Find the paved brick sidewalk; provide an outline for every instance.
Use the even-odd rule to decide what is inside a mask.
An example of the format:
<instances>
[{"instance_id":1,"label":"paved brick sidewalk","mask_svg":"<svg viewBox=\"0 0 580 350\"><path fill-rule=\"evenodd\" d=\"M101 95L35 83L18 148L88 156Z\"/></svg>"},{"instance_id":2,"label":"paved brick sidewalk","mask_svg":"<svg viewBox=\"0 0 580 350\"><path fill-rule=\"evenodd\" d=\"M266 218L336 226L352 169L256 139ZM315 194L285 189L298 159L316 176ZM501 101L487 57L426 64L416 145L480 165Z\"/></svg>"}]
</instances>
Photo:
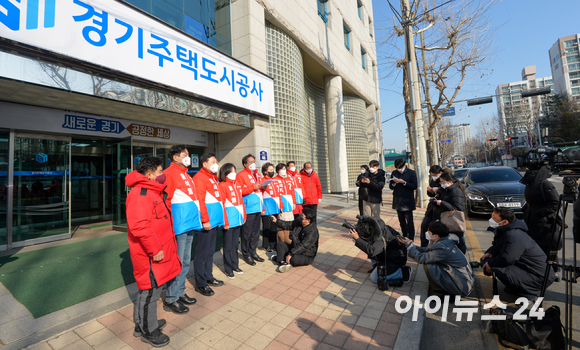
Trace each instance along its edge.
<instances>
[{"instance_id":1,"label":"paved brick sidewalk","mask_svg":"<svg viewBox=\"0 0 580 350\"><path fill-rule=\"evenodd\" d=\"M275 272L276 267L270 260L250 267L240 260L244 273L231 281L224 276L220 259L222 253L216 253L214 276L225 281L226 285L214 289L216 293L213 297L204 297L194 291L191 282L187 284L187 294L197 298L198 302L191 307L188 314L179 316L163 311L162 304L158 302L158 317L167 319L168 325L163 331L171 337L171 343L165 348L184 349L256 349L301 349L393 349L404 317L395 311L394 307L397 296L410 294L413 282L387 292L381 292L370 280L367 271L371 266L365 254L361 253L341 226L344 218L355 223L356 207L318 224L320 235L319 252L312 266L295 268L284 274ZM29 349L149 349L148 344L133 336L132 304L33 345ZM399 225L394 211L390 210L390 195L385 195L386 200L381 216L385 222L398 229ZM415 213L417 232L423 215L419 209ZM413 267L413 281L417 270L417 264L409 261L409 265Z\"/></svg>"}]
</instances>

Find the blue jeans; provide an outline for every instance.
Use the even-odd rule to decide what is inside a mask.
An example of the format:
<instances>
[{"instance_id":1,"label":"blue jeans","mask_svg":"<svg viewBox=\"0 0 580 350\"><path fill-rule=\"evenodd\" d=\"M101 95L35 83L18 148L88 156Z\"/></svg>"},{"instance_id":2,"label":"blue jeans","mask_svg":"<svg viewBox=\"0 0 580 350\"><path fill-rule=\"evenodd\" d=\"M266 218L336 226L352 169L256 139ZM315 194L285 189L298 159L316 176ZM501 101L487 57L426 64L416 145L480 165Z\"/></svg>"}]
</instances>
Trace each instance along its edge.
<instances>
[{"instance_id":1,"label":"blue jeans","mask_svg":"<svg viewBox=\"0 0 580 350\"><path fill-rule=\"evenodd\" d=\"M190 269L191 263L191 253L192 243L194 235L194 231L189 231L176 236L178 255L182 263L182 272L173 279L167 283L166 295L165 299L167 303L171 303L177 301L181 296L185 295L185 286L186 276Z\"/></svg>"}]
</instances>

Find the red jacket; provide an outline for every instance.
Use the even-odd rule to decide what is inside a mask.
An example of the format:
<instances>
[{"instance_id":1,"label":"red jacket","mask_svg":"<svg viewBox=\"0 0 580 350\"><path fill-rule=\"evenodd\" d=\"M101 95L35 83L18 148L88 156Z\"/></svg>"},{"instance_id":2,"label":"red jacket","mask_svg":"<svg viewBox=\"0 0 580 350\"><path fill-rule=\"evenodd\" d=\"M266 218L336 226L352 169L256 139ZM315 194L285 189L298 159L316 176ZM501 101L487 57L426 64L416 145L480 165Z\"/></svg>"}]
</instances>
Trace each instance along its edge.
<instances>
[{"instance_id":1,"label":"red jacket","mask_svg":"<svg viewBox=\"0 0 580 350\"><path fill-rule=\"evenodd\" d=\"M296 203L295 189L296 185L294 179L290 176L283 177L279 175L273 178L280 182L280 194L282 201L282 211L285 212L289 211L293 211Z\"/></svg>"},{"instance_id":2,"label":"red jacket","mask_svg":"<svg viewBox=\"0 0 580 350\"><path fill-rule=\"evenodd\" d=\"M309 176L305 171L305 169L302 169L300 174L304 188L303 190L304 198L304 205L318 205L321 198L322 200L322 195L321 184L318 175L313 171Z\"/></svg>"},{"instance_id":3,"label":"red jacket","mask_svg":"<svg viewBox=\"0 0 580 350\"><path fill-rule=\"evenodd\" d=\"M301 189L301 192L304 193L304 186L303 184L301 175L296 171L292 171L288 170L287 172L288 176L292 177L295 183L296 188ZM302 204L300 204L296 203L296 206L293 212L294 215L302 213Z\"/></svg>"},{"instance_id":4,"label":"red jacket","mask_svg":"<svg viewBox=\"0 0 580 350\"><path fill-rule=\"evenodd\" d=\"M216 227L224 225L224 214L221 195L217 176L204 168L201 168L193 178L196 187L200 206L201 218L202 223L210 223L212 229Z\"/></svg>"},{"instance_id":5,"label":"red jacket","mask_svg":"<svg viewBox=\"0 0 580 350\"><path fill-rule=\"evenodd\" d=\"M165 185L149 180L135 170L126 176L126 185L132 188L126 199L126 209L129 247L133 268L134 277L140 290L152 289L150 275L152 271L158 287L176 277L182 270L181 262L177 253L177 246L173 229L171 215L167 205L162 201ZM158 262L153 262L152 257L163 250L164 258Z\"/></svg>"},{"instance_id":6,"label":"red jacket","mask_svg":"<svg viewBox=\"0 0 580 350\"><path fill-rule=\"evenodd\" d=\"M242 186L231 180L226 178L226 180L219 183L219 185L222 197L222 201L224 208L224 226L229 228L230 222L228 219L228 211L231 215L235 215L237 220L241 219L241 224L240 222L232 223L233 227L241 226L246 219L247 218L244 204L242 194ZM238 213L238 210L242 212L240 216Z\"/></svg>"}]
</instances>

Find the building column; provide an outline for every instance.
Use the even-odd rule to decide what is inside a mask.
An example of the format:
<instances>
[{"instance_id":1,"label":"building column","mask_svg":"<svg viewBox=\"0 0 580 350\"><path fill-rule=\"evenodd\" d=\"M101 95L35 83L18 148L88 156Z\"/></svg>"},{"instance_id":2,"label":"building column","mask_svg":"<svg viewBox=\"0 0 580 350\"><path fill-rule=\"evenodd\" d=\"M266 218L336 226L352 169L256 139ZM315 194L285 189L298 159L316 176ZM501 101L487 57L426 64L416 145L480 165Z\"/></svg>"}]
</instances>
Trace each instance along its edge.
<instances>
[{"instance_id":1,"label":"building column","mask_svg":"<svg viewBox=\"0 0 580 350\"><path fill-rule=\"evenodd\" d=\"M325 76L324 80L325 88L325 98L326 110L327 130L328 158L329 162L330 188L330 193L345 193L349 190L348 175L347 153L345 129L345 119L343 103L342 78L339 76Z\"/></svg>"}]
</instances>

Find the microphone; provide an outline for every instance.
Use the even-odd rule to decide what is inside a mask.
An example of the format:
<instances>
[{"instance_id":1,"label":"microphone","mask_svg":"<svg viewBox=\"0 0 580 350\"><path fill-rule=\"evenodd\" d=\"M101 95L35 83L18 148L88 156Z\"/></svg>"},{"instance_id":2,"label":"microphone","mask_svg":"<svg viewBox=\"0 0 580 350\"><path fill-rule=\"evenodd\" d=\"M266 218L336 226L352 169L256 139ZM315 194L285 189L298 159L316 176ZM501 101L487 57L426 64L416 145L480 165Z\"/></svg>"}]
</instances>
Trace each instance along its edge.
<instances>
[{"instance_id":1,"label":"microphone","mask_svg":"<svg viewBox=\"0 0 580 350\"><path fill-rule=\"evenodd\" d=\"M518 146L514 147L510 147L511 155L516 158L521 158L519 157L525 158L529 155L530 151L530 148L525 146Z\"/></svg>"}]
</instances>

